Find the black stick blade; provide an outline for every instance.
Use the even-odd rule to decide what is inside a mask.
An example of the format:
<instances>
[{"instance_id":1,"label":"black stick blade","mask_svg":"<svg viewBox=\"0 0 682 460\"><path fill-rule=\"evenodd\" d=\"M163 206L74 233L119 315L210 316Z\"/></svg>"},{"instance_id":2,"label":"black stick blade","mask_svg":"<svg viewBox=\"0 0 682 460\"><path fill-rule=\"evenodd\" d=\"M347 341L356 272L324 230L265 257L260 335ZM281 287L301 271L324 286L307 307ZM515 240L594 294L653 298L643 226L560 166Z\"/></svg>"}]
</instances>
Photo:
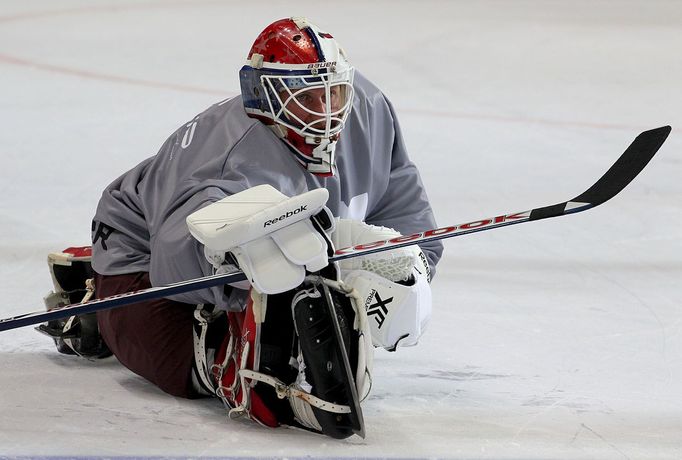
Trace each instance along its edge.
<instances>
[{"instance_id":1,"label":"black stick blade","mask_svg":"<svg viewBox=\"0 0 682 460\"><path fill-rule=\"evenodd\" d=\"M587 190L570 201L550 206L534 209L531 213L529 220L537 220L580 211L597 206L611 199L625 188L644 168L658 151L667 138L671 131L670 125L657 128L640 133L621 156L602 177Z\"/></svg>"}]
</instances>

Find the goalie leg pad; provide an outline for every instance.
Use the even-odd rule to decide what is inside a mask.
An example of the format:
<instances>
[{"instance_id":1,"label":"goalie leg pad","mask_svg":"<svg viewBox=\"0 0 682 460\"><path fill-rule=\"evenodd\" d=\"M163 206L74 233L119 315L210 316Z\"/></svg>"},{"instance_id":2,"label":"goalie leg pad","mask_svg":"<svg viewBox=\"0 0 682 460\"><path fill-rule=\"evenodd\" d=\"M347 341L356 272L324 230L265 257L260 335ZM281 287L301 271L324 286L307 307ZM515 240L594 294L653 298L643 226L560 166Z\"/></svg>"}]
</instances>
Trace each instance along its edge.
<instances>
[{"instance_id":1,"label":"goalie leg pad","mask_svg":"<svg viewBox=\"0 0 682 460\"><path fill-rule=\"evenodd\" d=\"M313 420L317 423L312 425L325 434L335 438L345 438L355 433L364 436L364 423L355 378L355 370L358 365L358 351L359 343L353 328L355 313L346 296L335 290L325 283L321 281L309 289L299 292L293 299L292 310L305 370L305 380L310 386L310 390L315 397L331 403L336 410L332 411L314 404L309 406L300 404L297 400L292 407L302 422ZM310 417L308 406L315 417Z\"/></svg>"},{"instance_id":2,"label":"goalie leg pad","mask_svg":"<svg viewBox=\"0 0 682 460\"><path fill-rule=\"evenodd\" d=\"M299 290L275 295L262 295L253 290L245 312L228 314L230 331L216 357L212 377L217 383L217 395L224 401L232 416L244 415L266 426L290 425L321 433L336 438L345 438L353 434L364 436L364 424L359 401L369 393L372 349L366 314L354 292L341 283L310 276Z\"/></svg>"},{"instance_id":3,"label":"goalie leg pad","mask_svg":"<svg viewBox=\"0 0 682 460\"><path fill-rule=\"evenodd\" d=\"M259 368L261 344L261 324L259 312L262 308L260 295L252 295L248 300L246 310L241 312L227 312L228 331L220 348L216 351L214 364L211 368L212 379L216 382L215 393L223 402L228 410L231 418L245 416L264 426L277 427L282 423L283 417L278 417L272 405L265 404L259 393L253 390L256 382L247 378L243 371Z\"/></svg>"},{"instance_id":4,"label":"goalie leg pad","mask_svg":"<svg viewBox=\"0 0 682 460\"><path fill-rule=\"evenodd\" d=\"M83 302L91 299L95 294L94 275L91 265L91 247L70 247L61 252L49 253L48 258L48 264L55 289L43 298L48 311L74 303ZM91 359L105 358L112 354L100 334L96 314L92 313L84 315L74 316L63 319L49 321L36 327L37 331L49 336L54 340L57 350L61 353L82 356Z\"/></svg>"}]
</instances>

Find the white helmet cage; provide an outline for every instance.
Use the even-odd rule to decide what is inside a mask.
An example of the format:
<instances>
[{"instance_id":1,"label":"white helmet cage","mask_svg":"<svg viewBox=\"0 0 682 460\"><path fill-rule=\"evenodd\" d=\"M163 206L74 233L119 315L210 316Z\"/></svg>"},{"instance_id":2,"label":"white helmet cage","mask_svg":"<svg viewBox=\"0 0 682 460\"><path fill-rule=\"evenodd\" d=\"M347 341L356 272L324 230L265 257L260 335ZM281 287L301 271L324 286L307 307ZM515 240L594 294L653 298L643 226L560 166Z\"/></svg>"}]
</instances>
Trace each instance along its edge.
<instances>
[{"instance_id":1,"label":"white helmet cage","mask_svg":"<svg viewBox=\"0 0 682 460\"><path fill-rule=\"evenodd\" d=\"M293 130L303 136L330 138L341 131L350 112L353 98L353 69L349 68L340 74L334 72L316 75L288 77L267 75L261 76L261 81L267 95L271 113L275 121Z\"/></svg>"},{"instance_id":2,"label":"white helmet cage","mask_svg":"<svg viewBox=\"0 0 682 460\"><path fill-rule=\"evenodd\" d=\"M251 78L258 78L263 94L254 98L262 100L258 107L245 107L252 114L264 116L304 137L331 139L342 130L351 111L354 92L353 85L354 69L348 65L342 65L343 69L338 69L337 62L324 62L317 64L296 64L292 65L272 64L264 64L260 67L246 66L242 69L242 73L252 73ZM263 107L263 101L268 105ZM256 60L261 56L255 55Z\"/></svg>"}]
</instances>

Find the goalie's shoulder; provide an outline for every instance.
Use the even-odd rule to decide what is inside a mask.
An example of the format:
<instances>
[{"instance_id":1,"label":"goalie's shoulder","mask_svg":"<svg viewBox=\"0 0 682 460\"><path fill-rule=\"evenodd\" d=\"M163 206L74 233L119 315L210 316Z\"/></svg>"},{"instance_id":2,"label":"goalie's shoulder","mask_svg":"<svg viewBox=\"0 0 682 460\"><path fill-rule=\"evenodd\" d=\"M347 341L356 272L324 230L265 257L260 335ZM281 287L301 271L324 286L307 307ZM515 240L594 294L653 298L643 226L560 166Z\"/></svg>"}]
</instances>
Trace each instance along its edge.
<instances>
[{"instance_id":1,"label":"goalie's shoulder","mask_svg":"<svg viewBox=\"0 0 682 460\"><path fill-rule=\"evenodd\" d=\"M199 149L205 144L212 145L221 142L225 142L227 146L212 152L229 150L230 146L236 144L247 132L260 124L257 120L248 117L244 111L241 97L232 97L214 104L192 118L181 124L170 137L175 139L174 146L179 146L183 149Z\"/></svg>"},{"instance_id":2,"label":"goalie's shoulder","mask_svg":"<svg viewBox=\"0 0 682 460\"><path fill-rule=\"evenodd\" d=\"M361 99L365 99L372 100L378 98L385 98L384 93L370 80L357 70L355 72L353 85L355 93Z\"/></svg>"}]
</instances>

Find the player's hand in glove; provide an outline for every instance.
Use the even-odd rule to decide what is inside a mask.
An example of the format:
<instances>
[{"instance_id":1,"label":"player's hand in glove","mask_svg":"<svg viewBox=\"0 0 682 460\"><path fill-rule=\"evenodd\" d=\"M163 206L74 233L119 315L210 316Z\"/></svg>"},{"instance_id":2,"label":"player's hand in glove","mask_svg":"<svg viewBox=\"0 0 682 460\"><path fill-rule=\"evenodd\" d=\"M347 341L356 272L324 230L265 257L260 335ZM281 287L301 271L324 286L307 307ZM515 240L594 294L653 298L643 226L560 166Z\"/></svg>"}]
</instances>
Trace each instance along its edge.
<instances>
[{"instance_id":1,"label":"player's hand in glove","mask_svg":"<svg viewBox=\"0 0 682 460\"><path fill-rule=\"evenodd\" d=\"M323 222L334 223L325 205L328 198L327 189L317 189L289 198L269 185L260 185L225 198L195 212L187 218L190 233L200 242L204 244L206 257L218 271L224 271L229 260L224 254L230 252L252 286L260 293L275 294L293 289L303 282L306 270L313 272L326 267L328 263L328 240L323 228Z\"/></svg>"},{"instance_id":2,"label":"player's hand in glove","mask_svg":"<svg viewBox=\"0 0 682 460\"><path fill-rule=\"evenodd\" d=\"M346 284L356 289L366 309L374 346L394 351L399 346L415 346L427 325L431 315L430 271L426 258L418 245L398 249L340 261L341 277ZM359 221L339 219L332 237L334 247L338 249L398 237L399 233L392 229L370 225Z\"/></svg>"}]
</instances>

